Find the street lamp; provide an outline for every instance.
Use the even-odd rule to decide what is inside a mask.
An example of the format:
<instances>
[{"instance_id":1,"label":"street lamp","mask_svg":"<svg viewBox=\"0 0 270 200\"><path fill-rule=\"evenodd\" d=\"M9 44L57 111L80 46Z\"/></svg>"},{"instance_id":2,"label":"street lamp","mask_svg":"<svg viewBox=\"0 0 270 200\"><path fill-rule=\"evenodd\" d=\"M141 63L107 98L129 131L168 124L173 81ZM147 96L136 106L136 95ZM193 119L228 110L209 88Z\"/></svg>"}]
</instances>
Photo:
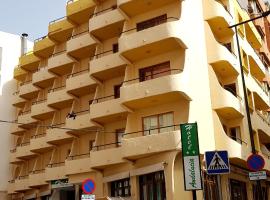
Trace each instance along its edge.
<instances>
[{"instance_id":1,"label":"street lamp","mask_svg":"<svg viewBox=\"0 0 270 200\"><path fill-rule=\"evenodd\" d=\"M258 16L242 22L229 26L229 28L234 28L236 36L237 47L239 60L240 69L242 82L243 89L244 95L244 100L247 117L248 126L250 138L251 146L253 155L254 154L256 154L255 144L254 141L252 125L251 120L249 107L248 102L247 92L244 74L244 70L243 68L241 55L239 42L238 33L237 27L239 26L255 20L266 17L270 14L270 10L267 11L262 13ZM257 181L257 185L258 189L259 199L262 199L262 193L260 181Z\"/></svg>"}]
</instances>

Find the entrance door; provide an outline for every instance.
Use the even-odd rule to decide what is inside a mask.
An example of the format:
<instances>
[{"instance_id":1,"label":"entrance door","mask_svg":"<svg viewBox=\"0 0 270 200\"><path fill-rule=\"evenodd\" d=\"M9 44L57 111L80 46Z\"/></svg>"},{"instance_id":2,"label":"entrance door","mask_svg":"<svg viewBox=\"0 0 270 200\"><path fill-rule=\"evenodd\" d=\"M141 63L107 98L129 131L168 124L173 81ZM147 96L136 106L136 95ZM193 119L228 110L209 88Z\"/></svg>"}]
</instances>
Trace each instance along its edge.
<instances>
[{"instance_id":1,"label":"entrance door","mask_svg":"<svg viewBox=\"0 0 270 200\"><path fill-rule=\"evenodd\" d=\"M230 179L231 195L231 200L246 200L247 198L246 183L236 180L232 179Z\"/></svg>"}]
</instances>

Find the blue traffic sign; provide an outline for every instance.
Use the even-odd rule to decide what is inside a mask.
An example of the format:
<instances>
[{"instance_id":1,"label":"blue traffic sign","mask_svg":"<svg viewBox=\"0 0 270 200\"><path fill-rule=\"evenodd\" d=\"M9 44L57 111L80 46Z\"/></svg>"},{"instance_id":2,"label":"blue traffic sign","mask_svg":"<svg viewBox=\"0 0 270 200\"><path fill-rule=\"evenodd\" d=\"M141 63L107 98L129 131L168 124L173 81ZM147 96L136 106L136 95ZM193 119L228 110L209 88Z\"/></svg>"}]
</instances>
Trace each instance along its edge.
<instances>
[{"instance_id":1,"label":"blue traffic sign","mask_svg":"<svg viewBox=\"0 0 270 200\"><path fill-rule=\"evenodd\" d=\"M95 182L91 179L86 179L82 184L82 189L85 194L92 194L95 190Z\"/></svg>"},{"instance_id":2,"label":"blue traffic sign","mask_svg":"<svg viewBox=\"0 0 270 200\"><path fill-rule=\"evenodd\" d=\"M210 152L205 152L205 160L207 172L209 174L225 174L230 173L230 167L229 163L228 152L226 151L208 151Z\"/></svg>"},{"instance_id":3,"label":"blue traffic sign","mask_svg":"<svg viewBox=\"0 0 270 200\"><path fill-rule=\"evenodd\" d=\"M263 169L265 165L265 161L263 157L257 154L252 154L248 157L247 162L247 164L248 168L252 171L259 171Z\"/></svg>"}]
</instances>

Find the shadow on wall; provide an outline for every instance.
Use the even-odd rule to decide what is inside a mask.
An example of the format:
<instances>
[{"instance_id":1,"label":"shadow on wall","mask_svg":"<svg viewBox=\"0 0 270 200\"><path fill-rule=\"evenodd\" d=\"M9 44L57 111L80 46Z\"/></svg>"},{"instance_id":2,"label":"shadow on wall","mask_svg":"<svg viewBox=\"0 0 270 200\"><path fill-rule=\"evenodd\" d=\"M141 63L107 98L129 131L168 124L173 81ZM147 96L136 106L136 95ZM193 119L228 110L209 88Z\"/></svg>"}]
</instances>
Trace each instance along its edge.
<instances>
[{"instance_id":1,"label":"shadow on wall","mask_svg":"<svg viewBox=\"0 0 270 200\"><path fill-rule=\"evenodd\" d=\"M9 151L11 148L12 141L9 133L12 124L6 123L1 123L0 121L0 131L1 137L0 144L1 148L0 161L1 159L0 166L0 191L7 191L7 187L9 176L11 172L9 170ZM15 118L15 113L16 109L12 106L12 100L14 91L15 93L16 87L16 81L14 80L10 80L4 84L2 89L2 93L0 96L0 120L14 120ZM0 192L0 196L1 198L1 194Z\"/></svg>"}]
</instances>

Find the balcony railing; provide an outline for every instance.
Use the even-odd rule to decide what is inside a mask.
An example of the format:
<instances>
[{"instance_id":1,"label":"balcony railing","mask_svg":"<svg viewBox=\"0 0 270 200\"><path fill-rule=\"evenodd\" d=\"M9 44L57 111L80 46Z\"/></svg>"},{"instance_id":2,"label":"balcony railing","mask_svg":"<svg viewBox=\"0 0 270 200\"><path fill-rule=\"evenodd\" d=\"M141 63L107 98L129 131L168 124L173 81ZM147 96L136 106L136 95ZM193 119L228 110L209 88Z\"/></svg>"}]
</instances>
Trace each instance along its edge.
<instances>
[{"instance_id":1,"label":"balcony railing","mask_svg":"<svg viewBox=\"0 0 270 200\"><path fill-rule=\"evenodd\" d=\"M89 102L90 105L90 101L93 103L91 104L94 104L107 101L109 100L116 99L116 96L114 95L110 95L108 96L102 97L92 100L90 100Z\"/></svg>"},{"instance_id":2,"label":"balcony railing","mask_svg":"<svg viewBox=\"0 0 270 200\"><path fill-rule=\"evenodd\" d=\"M173 131L180 130L180 124L176 124L178 125L171 125L165 126L149 129L133 132L125 133L122 134L122 137L125 137L127 135L137 134L141 134L143 136L147 135L158 134L170 131Z\"/></svg>"},{"instance_id":3,"label":"balcony railing","mask_svg":"<svg viewBox=\"0 0 270 200\"><path fill-rule=\"evenodd\" d=\"M64 89L66 86L64 85L65 86L61 86L54 88L51 89L47 92L50 93Z\"/></svg>"},{"instance_id":4,"label":"balcony railing","mask_svg":"<svg viewBox=\"0 0 270 200\"><path fill-rule=\"evenodd\" d=\"M121 142L113 142L115 143L110 143L101 145L93 146L92 149L94 151L98 151L107 149L112 148L116 148L121 146Z\"/></svg>"},{"instance_id":5,"label":"balcony railing","mask_svg":"<svg viewBox=\"0 0 270 200\"><path fill-rule=\"evenodd\" d=\"M42 133L40 134L39 134L31 136L31 139L41 138L46 136L46 133Z\"/></svg>"},{"instance_id":6,"label":"balcony railing","mask_svg":"<svg viewBox=\"0 0 270 200\"><path fill-rule=\"evenodd\" d=\"M33 80L30 80L20 83L20 86L26 85L31 83L32 81Z\"/></svg>"},{"instance_id":7,"label":"balcony railing","mask_svg":"<svg viewBox=\"0 0 270 200\"><path fill-rule=\"evenodd\" d=\"M91 59L92 60L93 59L97 59L102 57L108 55L115 53L117 53L112 50L107 50L109 51L105 51L94 55Z\"/></svg>"},{"instance_id":8,"label":"balcony railing","mask_svg":"<svg viewBox=\"0 0 270 200\"><path fill-rule=\"evenodd\" d=\"M52 57L59 55L67 51L65 50L61 50L63 51L59 51L52 54Z\"/></svg>"},{"instance_id":9,"label":"balcony railing","mask_svg":"<svg viewBox=\"0 0 270 200\"><path fill-rule=\"evenodd\" d=\"M125 83L131 83L142 82L158 78L162 77L167 75L171 75L179 73L183 71L182 69L172 69L168 70L165 70L161 72L151 74L151 75L144 76L133 79L127 80L122 82ZM154 75L159 75L161 76L151 78L152 76L156 76ZM168 73L169 71L169 74Z\"/></svg>"},{"instance_id":10,"label":"balcony railing","mask_svg":"<svg viewBox=\"0 0 270 200\"><path fill-rule=\"evenodd\" d=\"M43 103L47 101L47 99L42 99L44 100L40 100L32 102L32 105L35 105Z\"/></svg>"},{"instance_id":11,"label":"balcony railing","mask_svg":"<svg viewBox=\"0 0 270 200\"><path fill-rule=\"evenodd\" d=\"M49 22L50 25L65 19L67 19L67 17L65 16L63 17L61 17L56 19Z\"/></svg>"},{"instance_id":12,"label":"balcony railing","mask_svg":"<svg viewBox=\"0 0 270 200\"><path fill-rule=\"evenodd\" d=\"M30 174L38 174L45 173L45 169L38 169L40 170L35 170L30 172Z\"/></svg>"},{"instance_id":13,"label":"balcony railing","mask_svg":"<svg viewBox=\"0 0 270 200\"><path fill-rule=\"evenodd\" d=\"M82 154L72 155L68 156L67 160L74 160L86 158L90 157L90 152Z\"/></svg>"},{"instance_id":14,"label":"balcony railing","mask_svg":"<svg viewBox=\"0 0 270 200\"><path fill-rule=\"evenodd\" d=\"M152 24L151 25L146 27L147 28L141 29L138 30L137 26L136 28L129 29L121 32L121 34L125 33L129 33L142 31L156 26L172 21L176 21L180 19L176 17L168 17L159 21L155 21L157 22Z\"/></svg>"},{"instance_id":15,"label":"balcony railing","mask_svg":"<svg viewBox=\"0 0 270 200\"><path fill-rule=\"evenodd\" d=\"M77 37L86 33L90 33L89 32L88 28L87 30L74 34L71 36L72 39Z\"/></svg>"},{"instance_id":16,"label":"balcony railing","mask_svg":"<svg viewBox=\"0 0 270 200\"><path fill-rule=\"evenodd\" d=\"M13 180L10 180L7 182L11 183L15 183L15 182L14 178Z\"/></svg>"},{"instance_id":17,"label":"balcony railing","mask_svg":"<svg viewBox=\"0 0 270 200\"><path fill-rule=\"evenodd\" d=\"M26 115L32 112L30 111L32 110L26 110L28 111L24 111L19 114L19 116Z\"/></svg>"},{"instance_id":18,"label":"balcony railing","mask_svg":"<svg viewBox=\"0 0 270 200\"><path fill-rule=\"evenodd\" d=\"M30 145L30 141L28 142L24 142L20 144L17 145L17 147L21 147Z\"/></svg>"},{"instance_id":19,"label":"balcony railing","mask_svg":"<svg viewBox=\"0 0 270 200\"><path fill-rule=\"evenodd\" d=\"M24 176L19 176L18 178L19 180L23 180L29 178L29 175L22 175Z\"/></svg>"},{"instance_id":20,"label":"balcony railing","mask_svg":"<svg viewBox=\"0 0 270 200\"><path fill-rule=\"evenodd\" d=\"M87 72L89 72L89 67L88 69L80 70L82 71L75 72L71 74L69 74L67 78L70 78L78 76Z\"/></svg>"},{"instance_id":21,"label":"balcony railing","mask_svg":"<svg viewBox=\"0 0 270 200\"><path fill-rule=\"evenodd\" d=\"M34 44L35 43L44 39L48 36L46 35L41 37L40 37L34 40Z\"/></svg>"},{"instance_id":22,"label":"balcony railing","mask_svg":"<svg viewBox=\"0 0 270 200\"><path fill-rule=\"evenodd\" d=\"M97 16L110 11L117 9L117 5L114 5L110 7L97 12L93 14L93 16Z\"/></svg>"},{"instance_id":23,"label":"balcony railing","mask_svg":"<svg viewBox=\"0 0 270 200\"><path fill-rule=\"evenodd\" d=\"M60 167L65 165L65 162L58 162L56 163L52 163L47 165L48 168Z\"/></svg>"}]
</instances>

